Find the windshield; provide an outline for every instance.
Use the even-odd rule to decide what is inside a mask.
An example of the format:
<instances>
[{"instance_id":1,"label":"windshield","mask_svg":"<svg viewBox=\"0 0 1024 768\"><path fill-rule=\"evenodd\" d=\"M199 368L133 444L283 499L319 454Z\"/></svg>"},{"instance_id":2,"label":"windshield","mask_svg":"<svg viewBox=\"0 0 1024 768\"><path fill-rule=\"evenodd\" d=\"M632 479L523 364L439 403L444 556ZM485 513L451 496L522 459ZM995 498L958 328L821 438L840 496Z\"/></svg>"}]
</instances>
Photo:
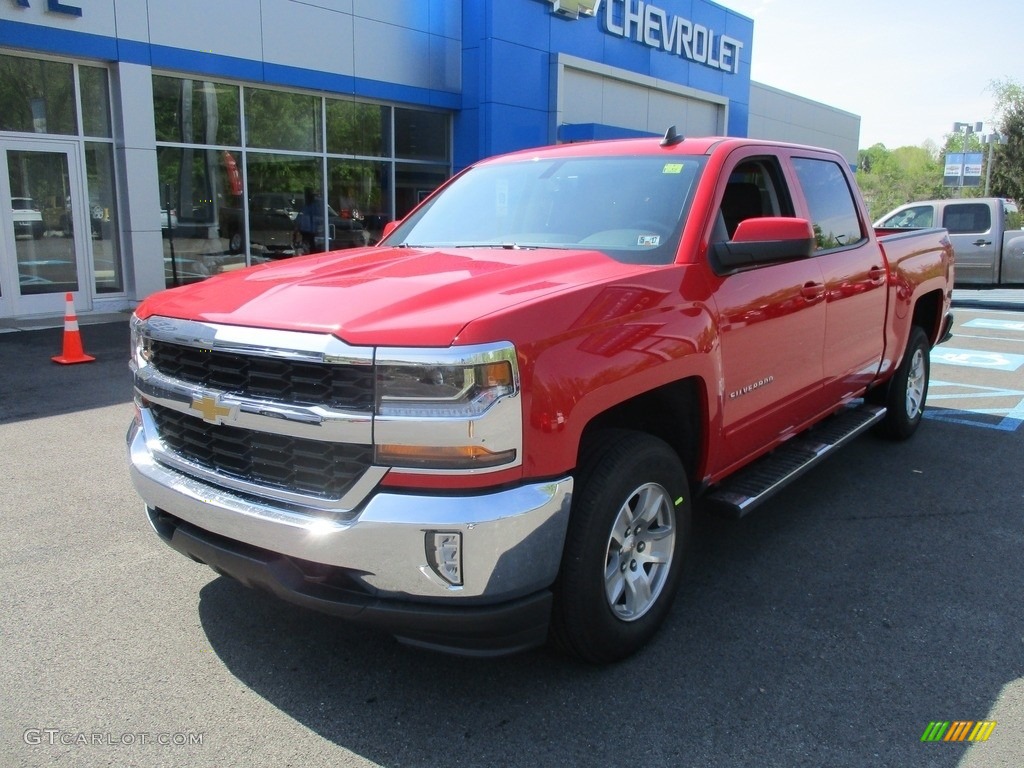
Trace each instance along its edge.
<instances>
[{"instance_id":1,"label":"windshield","mask_svg":"<svg viewBox=\"0 0 1024 768\"><path fill-rule=\"evenodd\" d=\"M392 246L427 247L475 247L593 249L623 262L656 264L673 262L681 230L704 158L652 156L648 155L537 159L525 159L477 167L469 170L396 229L385 243Z\"/></svg>"}]
</instances>

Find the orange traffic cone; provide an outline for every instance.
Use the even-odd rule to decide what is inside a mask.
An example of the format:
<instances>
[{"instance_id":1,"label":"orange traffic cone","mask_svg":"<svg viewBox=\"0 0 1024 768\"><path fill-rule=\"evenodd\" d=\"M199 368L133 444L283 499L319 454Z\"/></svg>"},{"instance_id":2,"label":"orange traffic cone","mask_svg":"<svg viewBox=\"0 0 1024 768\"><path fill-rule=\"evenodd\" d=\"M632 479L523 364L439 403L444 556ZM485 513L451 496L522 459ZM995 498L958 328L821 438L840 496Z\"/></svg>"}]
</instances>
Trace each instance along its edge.
<instances>
[{"instance_id":1,"label":"orange traffic cone","mask_svg":"<svg viewBox=\"0 0 1024 768\"><path fill-rule=\"evenodd\" d=\"M66 307L64 323L63 351L61 355L52 357L53 361L62 364L74 364L94 361L95 358L84 353L72 295L69 291L66 295Z\"/></svg>"}]
</instances>

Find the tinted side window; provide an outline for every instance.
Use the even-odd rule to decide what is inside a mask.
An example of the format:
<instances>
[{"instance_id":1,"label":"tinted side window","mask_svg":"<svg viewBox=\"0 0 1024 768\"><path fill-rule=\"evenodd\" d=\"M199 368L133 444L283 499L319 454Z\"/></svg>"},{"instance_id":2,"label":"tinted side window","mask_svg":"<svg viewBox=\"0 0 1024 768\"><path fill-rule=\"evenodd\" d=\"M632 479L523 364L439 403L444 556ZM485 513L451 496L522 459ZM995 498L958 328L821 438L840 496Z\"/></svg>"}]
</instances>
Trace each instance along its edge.
<instances>
[{"instance_id":1,"label":"tinted side window","mask_svg":"<svg viewBox=\"0 0 1024 768\"><path fill-rule=\"evenodd\" d=\"M978 203L948 204L943 213L943 225L951 234L968 233L980 233L987 232L991 227L991 213L988 205Z\"/></svg>"},{"instance_id":2,"label":"tinted side window","mask_svg":"<svg viewBox=\"0 0 1024 768\"><path fill-rule=\"evenodd\" d=\"M851 245L864 238L852 192L840 166L832 161L803 158L794 158L794 167L803 189L810 212L818 250L826 250Z\"/></svg>"}]
</instances>

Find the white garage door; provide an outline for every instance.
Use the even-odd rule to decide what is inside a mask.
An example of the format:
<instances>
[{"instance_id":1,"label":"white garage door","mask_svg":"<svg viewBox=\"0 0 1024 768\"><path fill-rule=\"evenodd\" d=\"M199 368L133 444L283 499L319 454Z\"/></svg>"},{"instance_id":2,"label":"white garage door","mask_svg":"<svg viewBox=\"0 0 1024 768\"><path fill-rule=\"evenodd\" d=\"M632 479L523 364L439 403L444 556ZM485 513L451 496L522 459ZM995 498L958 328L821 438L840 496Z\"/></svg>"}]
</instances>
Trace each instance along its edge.
<instances>
[{"instance_id":1,"label":"white garage door","mask_svg":"<svg viewBox=\"0 0 1024 768\"><path fill-rule=\"evenodd\" d=\"M722 135L726 132L727 103L724 98L622 72L595 72L563 64L559 69L558 88L559 125L597 124L662 135L671 124L686 136L707 136Z\"/></svg>"}]
</instances>

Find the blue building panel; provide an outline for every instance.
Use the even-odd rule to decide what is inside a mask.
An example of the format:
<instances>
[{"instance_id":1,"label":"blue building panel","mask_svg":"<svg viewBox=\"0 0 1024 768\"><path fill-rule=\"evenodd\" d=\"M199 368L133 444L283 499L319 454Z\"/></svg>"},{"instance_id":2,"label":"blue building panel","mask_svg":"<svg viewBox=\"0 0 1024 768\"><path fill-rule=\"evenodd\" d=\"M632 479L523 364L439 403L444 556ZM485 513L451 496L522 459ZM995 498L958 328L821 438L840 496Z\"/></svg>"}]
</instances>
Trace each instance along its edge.
<instances>
[{"instance_id":1,"label":"blue building panel","mask_svg":"<svg viewBox=\"0 0 1024 768\"><path fill-rule=\"evenodd\" d=\"M462 2L462 31L461 35L464 47L478 47L484 38L487 27L488 10L485 2L479 0L475 2Z\"/></svg>"},{"instance_id":2,"label":"blue building panel","mask_svg":"<svg viewBox=\"0 0 1024 768\"><path fill-rule=\"evenodd\" d=\"M462 98L465 104L479 104L483 99L484 88L482 66L482 50L478 47L463 49L462 58L463 69L462 74Z\"/></svg>"},{"instance_id":3,"label":"blue building panel","mask_svg":"<svg viewBox=\"0 0 1024 768\"><path fill-rule=\"evenodd\" d=\"M463 108L480 110L475 125L481 130L472 132L455 125L456 157L474 159L500 151L559 139L551 135L553 99L549 63L555 54L568 54L599 68L610 67L627 77L632 73L729 99L728 134L746 136L749 109L750 53L754 22L709 0L604 0L596 5L594 16L556 15L553 0L480 0L474 3L464 2L463 65ZM484 88L478 92L466 83L482 64ZM589 131L594 136L617 132L613 125ZM522 107L513 124L508 124L509 107ZM523 122L532 117L537 125L527 127ZM478 140L476 147L461 144Z\"/></svg>"},{"instance_id":4,"label":"blue building panel","mask_svg":"<svg viewBox=\"0 0 1024 768\"><path fill-rule=\"evenodd\" d=\"M455 39L461 39L463 26L464 3L456 2L449 0L427 0L429 7L429 30L432 34ZM417 4L422 0L408 0L404 5Z\"/></svg>"},{"instance_id":5,"label":"blue building panel","mask_svg":"<svg viewBox=\"0 0 1024 768\"><path fill-rule=\"evenodd\" d=\"M651 132L626 129L594 123L562 124L558 129L558 141L563 142L570 142L632 138L650 138L660 135Z\"/></svg>"},{"instance_id":6,"label":"blue building panel","mask_svg":"<svg viewBox=\"0 0 1024 768\"><path fill-rule=\"evenodd\" d=\"M602 34L604 45L604 59L600 62L626 71L646 76L652 76L651 58L654 51L640 43L606 34Z\"/></svg>"},{"instance_id":7,"label":"blue building panel","mask_svg":"<svg viewBox=\"0 0 1024 768\"><path fill-rule=\"evenodd\" d=\"M749 101L740 102L732 101L730 105L727 130L728 135L733 136L746 136L748 132L749 118Z\"/></svg>"},{"instance_id":8,"label":"blue building panel","mask_svg":"<svg viewBox=\"0 0 1024 768\"><path fill-rule=\"evenodd\" d=\"M480 108L463 109L456 113L453 126L454 142L453 163L454 169L463 169L479 159L477 148L485 145L481 120Z\"/></svg>"},{"instance_id":9,"label":"blue building panel","mask_svg":"<svg viewBox=\"0 0 1024 768\"><path fill-rule=\"evenodd\" d=\"M606 54L606 43L605 36L593 34L594 21L570 20L556 15L547 10L550 32L550 45L549 50L565 53L592 61L604 61ZM537 4L547 5L550 10L550 4Z\"/></svg>"},{"instance_id":10,"label":"blue building panel","mask_svg":"<svg viewBox=\"0 0 1024 768\"><path fill-rule=\"evenodd\" d=\"M33 50L58 55L68 55L86 57L110 61L117 57L117 40L100 35L7 20L0 20L0 45Z\"/></svg>"},{"instance_id":11,"label":"blue building panel","mask_svg":"<svg viewBox=\"0 0 1024 768\"><path fill-rule=\"evenodd\" d=\"M494 39L490 45L490 55L488 61L488 73L484 101L522 107L547 112L549 103L547 95L550 65L550 56L547 51Z\"/></svg>"},{"instance_id":12,"label":"blue building panel","mask_svg":"<svg viewBox=\"0 0 1024 768\"><path fill-rule=\"evenodd\" d=\"M198 51L193 51L159 45L150 45L150 65L157 68L235 79L257 81L264 80L264 66L262 62Z\"/></svg>"},{"instance_id":13,"label":"blue building panel","mask_svg":"<svg viewBox=\"0 0 1024 768\"><path fill-rule=\"evenodd\" d=\"M549 143L547 120L547 112L502 104L491 104L488 109L482 111L488 113L489 121L485 126L486 143L481 157L505 153L522 149L541 146Z\"/></svg>"},{"instance_id":14,"label":"blue building panel","mask_svg":"<svg viewBox=\"0 0 1024 768\"><path fill-rule=\"evenodd\" d=\"M551 23L559 20L551 15L552 4L543 0L463 0L463 5L478 4L483 6L485 19L484 28L481 32L483 37L536 48L540 50L551 50Z\"/></svg>"},{"instance_id":15,"label":"blue building panel","mask_svg":"<svg viewBox=\"0 0 1024 768\"><path fill-rule=\"evenodd\" d=\"M688 78L686 85L692 88L711 93L721 95L725 87L725 79L729 76L719 70L703 66L691 66L688 69Z\"/></svg>"}]
</instances>

